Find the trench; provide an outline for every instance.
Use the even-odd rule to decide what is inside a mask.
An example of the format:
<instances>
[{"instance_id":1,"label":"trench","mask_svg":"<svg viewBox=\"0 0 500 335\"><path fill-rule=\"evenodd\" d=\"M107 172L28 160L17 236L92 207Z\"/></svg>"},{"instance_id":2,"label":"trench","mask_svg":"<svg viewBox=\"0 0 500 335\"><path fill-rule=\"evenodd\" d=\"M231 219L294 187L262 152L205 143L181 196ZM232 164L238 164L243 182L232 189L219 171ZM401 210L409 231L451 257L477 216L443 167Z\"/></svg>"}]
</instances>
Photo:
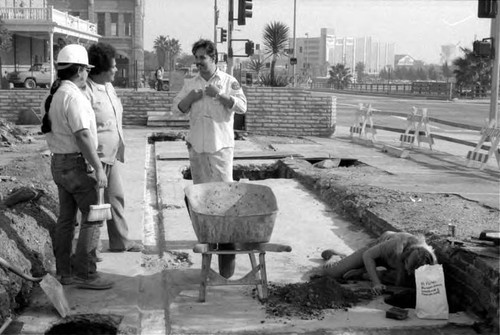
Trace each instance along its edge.
<instances>
[{"instance_id":1,"label":"trench","mask_svg":"<svg viewBox=\"0 0 500 335\"><path fill-rule=\"evenodd\" d=\"M335 212L313 191L294 178L293 168L281 163L280 159L239 159L235 156L233 174L234 181L266 185L272 189L277 199L279 211L270 242L291 245L293 250L293 258L271 253L267 254L268 282L275 284L304 282L308 280L311 269L319 267L323 262L320 255L323 250L334 248L337 259L367 245L374 237L371 232ZM194 231L185 207L183 188L191 184L191 175L188 158L185 154L185 144L171 142L180 142L180 136L157 136L148 142L154 147L153 153L156 179L160 228L156 229L162 236L158 237L158 245L162 246L163 252L190 252L197 241ZM227 313L227 306L216 308L212 305L209 312L200 304L192 304L174 294L168 294L169 300L166 304L166 315L169 331L178 332L182 329L195 329L198 321L192 321L197 312L215 315ZM188 281L196 289L201 263L200 254L190 254L190 263L184 269L196 270L190 278L176 270L166 272L167 290L179 293ZM393 306L410 309L414 307L414 297L404 291L385 300L386 310ZM399 330L382 332L365 325L360 319L360 331L351 334L404 334ZM239 262L237 257L237 265L235 276L245 274L251 268L244 261ZM353 159L340 159L339 166L349 168L363 163ZM424 321L421 325L409 326L413 334L424 334L427 325ZM440 327L440 334L458 334L455 329L450 330ZM183 316L181 312L188 304L192 317ZM312 164L322 162L322 157L306 160ZM249 295L244 289L231 294ZM168 151L168 159L164 160L160 157ZM386 327L383 317L380 321L380 327ZM367 289L363 284L353 289ZM189 327L183 324L189 318ZM211 328L205 324L207 331ZM248 308L244 314L248 316ZM210 288L209 292L217 290ZM180 155L175 158L177 151ZM232 297L237 300L241 297Z\"/></svg>"}]
</instances>

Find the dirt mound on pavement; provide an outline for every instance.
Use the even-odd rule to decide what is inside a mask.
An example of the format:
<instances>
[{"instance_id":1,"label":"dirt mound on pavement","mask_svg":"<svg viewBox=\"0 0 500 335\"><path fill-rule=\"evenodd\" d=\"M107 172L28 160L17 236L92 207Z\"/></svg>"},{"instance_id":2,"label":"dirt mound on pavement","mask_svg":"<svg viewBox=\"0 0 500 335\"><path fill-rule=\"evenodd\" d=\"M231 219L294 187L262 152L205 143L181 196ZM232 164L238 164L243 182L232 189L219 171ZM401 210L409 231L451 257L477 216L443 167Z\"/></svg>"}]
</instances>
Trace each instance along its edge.
<instances>
[{"instance_id":1,"label":"dirt mound on pavement","mask_svg":"<svg viewBox=\"0 0 500 335\"><path fill-rule=\"evenodd\" d=\"M286 318L297 317L304 320L316 319L321 320L325 309L345 309L351 307L362 299L371 298L349 289L342 286L338 282L331 278L322 276L313 278L308 282L303 283L281 284L269 283L268 287L269 291L268 299L264 303L267 316L270 317ZM257 293L254 289L253 294L254 298L257 298Z\"/></svg>"}]
</instances>

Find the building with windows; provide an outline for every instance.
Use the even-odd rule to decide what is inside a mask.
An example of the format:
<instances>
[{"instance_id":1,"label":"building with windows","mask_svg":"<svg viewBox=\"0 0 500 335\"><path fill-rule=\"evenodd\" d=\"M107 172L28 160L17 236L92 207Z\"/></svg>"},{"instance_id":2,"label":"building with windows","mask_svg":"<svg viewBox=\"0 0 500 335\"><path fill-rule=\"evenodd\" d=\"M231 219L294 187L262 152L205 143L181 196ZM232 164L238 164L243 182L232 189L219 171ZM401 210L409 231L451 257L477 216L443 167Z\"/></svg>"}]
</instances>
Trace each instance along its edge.
<instances>
[{"instance_id":1,"label":"building with windows","mask_svg":"<svg viewBox=\"0 0 500 335\"><path fill-rule=\"evenodd\" d=\"M313 37L308 34L304 37L296 38L297 73L302 74L307 74L313 77L322 76L327 76L328 68L338 63L343 64L354 72L357 63L362 62L365 66L365 72L371 74L377 74L383 69L389 67L394 67L394 63L395 43L384 43L376 41L371 37L344 37L336 36L334 30L329 28L322 28L319 37ZM290 39L290 46L294 42Z\"/></svg>"},{"instance_id":2,"label":"building with windows","mask_svg":"<svg viewBox=\"0 0 500 335\"><path fill-rule=\"evenodd\" d=\"M18 70L27 70L34 64L42 63L57 59L57 52L66 44L77 43L87 46L98 41L108 43L114 46L117 51L117 64L118 72L115 78L115 86L133 86L144 73L144 51L143 46L144 24L144 0L10 0L0 0L0 16L5 26L12 35L12 48L1 54L2 66L2 76L7 72Z\"/></svg>"},{"instance_id":3,"label":"building with windows","mask_svg":"<svg viewBox=\"0 0 500 335\"><path fill-rule=\"evenodd\" d=\"M53 6L59 10L64 11L73 16L95 23L97 26L97 34L100 35L99 41L113 45L116 49L118 54L116 59L118 71L115 80L115 84L119 86L133 86L143 74L144 70L144 12L145 0L67 0L63 1L59 0L46 0L48 4Z\"/></svg>"},{"instance_id":4,"label":"building with windows","mask_svg":"<svg viewBox=\"0 0 500 335\"><path fill-rule=\"evenodd\" d=\"M79 43L84 45L98 41L97 26L89 21L73 16L47 5L45 0L0 0L0 18L11 36L11 47L0 54L2 69L1 73L4 78L8 72L17 71L26 71L36 64L49 63L52 78L54 72L52 59L56 59L58 50L67 43ZM26 87L34 86L26 83ZM49 81L53 82L54 78Z\"/></svg>"}]
</instances>

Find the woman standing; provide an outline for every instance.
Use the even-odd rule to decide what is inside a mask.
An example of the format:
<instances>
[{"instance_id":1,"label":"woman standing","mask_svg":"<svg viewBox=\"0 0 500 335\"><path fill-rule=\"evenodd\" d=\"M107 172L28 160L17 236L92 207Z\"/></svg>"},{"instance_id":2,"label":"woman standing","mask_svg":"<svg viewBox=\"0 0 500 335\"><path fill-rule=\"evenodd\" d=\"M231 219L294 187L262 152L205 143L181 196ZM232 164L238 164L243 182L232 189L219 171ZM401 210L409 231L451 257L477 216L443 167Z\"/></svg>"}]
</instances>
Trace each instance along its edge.
<instances>
[{"instance_id":1,"label":"woman standing","mask_svg":"<svg viewBox=\"0 0 500 335\"><path fill-rule=\"evenodd\" d=\"M95 116L89 101L80 90L85 87L88 73L92 67L89 63L87 51L82 45L72 44L64 47L59 53L57 60L57 77L44 104L45 114L43 118L42 129L52 154L51 163L51 171L58 190L60 213L57 221L54 245L57 273L61 279L61 283L66 285L76 283L80 289L110 289L114 282L102 278L96 271L96 252L100 231L100 224L87 221L90 205L97 204L97 188L107 186L107 178L96 151L97 145L97 136ZM76 216L78 208L82 214L80 230L74 258L71 257L72 244L76 223Z\"/></svg>"}]
</instances>

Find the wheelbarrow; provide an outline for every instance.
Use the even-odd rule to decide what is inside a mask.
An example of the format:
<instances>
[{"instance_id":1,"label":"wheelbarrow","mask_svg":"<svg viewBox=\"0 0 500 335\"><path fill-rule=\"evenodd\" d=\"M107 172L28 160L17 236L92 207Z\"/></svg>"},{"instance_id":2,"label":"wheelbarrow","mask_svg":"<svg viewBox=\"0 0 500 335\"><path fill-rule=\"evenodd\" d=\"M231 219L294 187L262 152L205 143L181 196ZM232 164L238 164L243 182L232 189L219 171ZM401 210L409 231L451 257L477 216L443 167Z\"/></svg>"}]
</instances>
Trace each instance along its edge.
<instances>
[{"instance_id":1,"label":"wheelbarrow","mask_svg":"<svg viewBox=\"0 0 500 335\"><path fill-rule=\"evenodd\" d=\"M265 266L265 252L275 252L292 251L289 246L269 243L273 230L278 211L277 200L270 187L256 184L236 182L217 182L193 185L185 187L186 203L195 233L199 242L192 250L196 253L202 253L202 269L199 301L205 301L206 286L229 285L256 285L261 300L265 300L267 296L267 276ZM252 270L240 280L229 280L221 276L210 268L212 254L221 255L249 254ZM232 248L223 250L219 248L219 244L231 244ZM255 253L259 253L260 265L256 263Z\"/></svg>"}]
</instances>

